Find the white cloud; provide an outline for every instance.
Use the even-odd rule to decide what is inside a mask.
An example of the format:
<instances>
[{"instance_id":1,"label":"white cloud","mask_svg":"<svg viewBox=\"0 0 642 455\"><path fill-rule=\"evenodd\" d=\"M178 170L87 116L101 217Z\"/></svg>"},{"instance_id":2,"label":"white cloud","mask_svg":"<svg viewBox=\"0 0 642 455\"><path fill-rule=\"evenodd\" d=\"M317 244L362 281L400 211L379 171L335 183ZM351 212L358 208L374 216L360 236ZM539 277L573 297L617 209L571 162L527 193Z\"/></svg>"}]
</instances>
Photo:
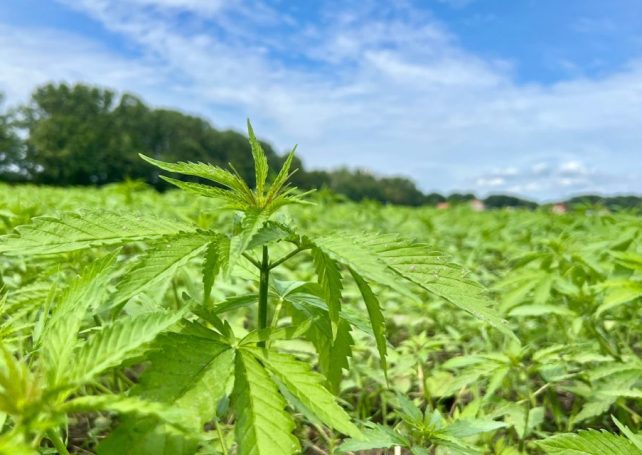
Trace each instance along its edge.
<instances>
[{"instance_id":1,"label":"white cloud","mask_svg":"<svg viewBox=\"0 0 642 455\"><path fill-rule=\"evenodd\" d=\"M221 10L224 6L226 2L223 0L128 0L133 4L138 4L160 8L181 10L194 12L207 15L213 15Z\"/></svg>"},{"instance_id":2,"label":"white cloud","mask_svg":"<svg viewBox=\"0 0 642 455\"><path fill-rule=\"evenodd\" d=\"M34 84L49 80L81 80L135 91L154 104L171 105L210 117L218 127L241 128L246 116L253 118L257 131L283 149L296 142L308 167L366 166L380 173L402 173L412 177L426 190L480 190L509 188L533 197L544 198L579 187L608 191L642 191L641 169L632 167L642 142L641 116L642 108L642 62L633 62L619 73L597 79L577 78L550 85L518 84L511 75L514 62L483 59L462 49L453 35L430 16L402 5L397 7L364 1L353 7L324 11L322 20L302 24L256 0L250 3L197 0L67 0L65 4L93 17L107 29L125 39L132 51L127 57L89 39L61 31L0 28L0 58L4 63L0 86L14 100L24 99ZM186 23L177 21L176 10L188 12L195 19ZM561 172L572 173L559 178L593 180L588 183L550 179ZM548 180L517 181L525 172ZM622 175L621 179L596 179L601 174ZM576 177L578 164L575 157L582 157L583 174Z\"/></svg>"},{"instance_id":3,"label":"white cloud","mask_svg":"<svg viewBox=\"0 0 642 455\"><path fill-rule=\"evenodd\" d=\"M618 31L618 26L612 21L606 18L584 17L580 17L571 25L572 29L579 33L598 34L611 34Z\"/></svg>"},{"instance_id":4,"label":"white cloud","mask_svg":"<svg viewBox=\"0 0 642 455\"><path fill-rule=\"evenodd\" d=\"M526 195L538 200L555 200L580 194L599 193L607 186L613 193L630 193L637 178L629 174L615 174L603 169L591 169L581 160L577 158L551 158L546 161L542 161L531 164L527 164L520 168L511 168L515 171L508 174L502 169L486 172L476 178L475 182L482 194L501 193L508 193Z\"/></svg>"},{"instance_id":5,"label":"white cloud","mask_svg":"<svg viewBox=\"0 0 642 455\"><path fill-rule=\"evenodd\" d=\"M545 162L539 162L532 165L531 166L531 172L535 175L539 175L546 174L550 169L549 163Z\"/></svg>"},{"instance_id":6,"label":"white cloud","mask_svg":"<svg viewBox=\"0 0 642 455\"><path fill-rule=\"evenodd\" d=\"M497 176L492 177L482 177L476 180L476 184L478 187L483 188L488 187L492 188L501 187L506 183L504 178Z\"/></svg>"},{"instance_id":7,"label":"white cloud","mask_svg":"<svg viewBox=\"0 0 642 455\"><path fill-rule=\"evenodd\" d=\"M560 173L567 175L582 175L580 176L586 175L589 173L584 164L577 160L564 161L566 162L561 163L560 168Z\"/></svg>"},{"instance_id":8,"label":"white cloud","mask_svg":"<svg viewBox=\"0 0 642 455\"><path fill-rule=\"evenodd\" d=\"M497 174L500 175L510 177L517 175L518 175L519 171L516 167L512 166L504 168L501 168L497 170Z\"/></svg>"},{"instance_id":9,"label":"white cloud","mask_svg":"<svg viewBox=\"0 0 642 455\"><path fill-rule=\"evenodd\" d=\"M476 0L437 0L441 3L447 4L455 8L462 8L467 6L475 1Z\"/></svg>"},{"instance_id":10,"label":"white cloud","mask_svg":"<svg viewBox=\"0 0 642 455\"><path fill-rule=\"evenodd\" d=\"M89 73L94 78L102 73L104 83L116 83L137 78L143 69L139 65L135 68L125 59L109 53L93 44L77 40L75 36L48 30L27 30L4 26L0 26L0 61L6 62L0 75L0 84L13 100L26 98L35 85L51 79L74 78L83 78ZM106 61L110 63L109 67L103 66Z\"/></svg>"},{"instance_id":11,"label":"white cloud","mask_svg":"<svg viewBox=\"0 0 642 455\"><path fill-rule=\"evenodd\" d=\"M238 0L124 0L118 2L132 9L143 8L162 14L181 12L192 13L204 17L214 17L227 7L237 5ZM77 5L84 8L90 8L96 11L101 10L107 11L113 8L115 2L111 0L60 0L71 5Z\"/></svg>"}]
</instances>

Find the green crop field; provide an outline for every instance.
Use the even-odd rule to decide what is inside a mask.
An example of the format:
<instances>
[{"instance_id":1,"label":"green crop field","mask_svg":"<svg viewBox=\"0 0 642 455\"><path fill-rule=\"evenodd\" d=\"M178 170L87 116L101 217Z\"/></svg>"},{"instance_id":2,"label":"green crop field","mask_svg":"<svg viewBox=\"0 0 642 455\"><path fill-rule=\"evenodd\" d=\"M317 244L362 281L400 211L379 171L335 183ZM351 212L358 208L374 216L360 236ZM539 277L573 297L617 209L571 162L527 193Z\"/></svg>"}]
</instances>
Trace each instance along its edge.
<instances>
[{"instance_id":1,"label":"green crop field","mask_svg":"<svg viewBox=\"0 0 642 455\"><path fill-rule=\"evenodd\" d=\"M282 170L269 170L259 144L252 141L257 187L249 188L235 172L204 164L169 164L146 159L180 189L161 194L133 181L96 189L0 185L0 270L2 282L0 329L0 453L205 454L358 453L469 454L642 454L642 361L640 301L642 294L642 225L638 216L587 209L564 214L524 210L476 212L464 205L444 210L339 202L323 191L306 195L287 185L289 159Z\"/></svg>"}]
</instances>

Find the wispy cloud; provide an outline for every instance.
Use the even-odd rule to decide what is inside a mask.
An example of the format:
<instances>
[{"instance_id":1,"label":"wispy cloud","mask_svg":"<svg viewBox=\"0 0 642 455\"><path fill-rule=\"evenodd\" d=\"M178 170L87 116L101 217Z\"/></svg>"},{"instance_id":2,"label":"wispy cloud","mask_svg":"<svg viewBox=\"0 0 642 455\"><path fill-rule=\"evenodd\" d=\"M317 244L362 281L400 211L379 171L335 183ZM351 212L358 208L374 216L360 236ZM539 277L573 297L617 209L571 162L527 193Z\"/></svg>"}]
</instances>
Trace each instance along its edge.
<instances>
[{"instance_id":1,"label":"wispy cloud","mask_svg":"<svg viewBox=\"0 0 642 455\"><path fill-rule=\"evenodd\" d=\"M596 168L591 168L584 162L576 158L561 159L552 157L546 160L536 162L520 167L497 168L483 173L475 179L475 186L484 194L496 193L521 194L527 194L539 200L554 200L575 195L602 192L605 186L609 187L614 193L624 193L631 192L631 187L639 176L631 173L612 174L607 170Z\"/></svg>"},{"instance_id":2,"label":"wispy cloud","mask_svg":"<svg viewBox=\"0 0 642 455\"><path fill-rule=\"evenodd\" d=\"M167 80L161 71L148 65L144 59L132 59L115 54L97 43L82 39L75 35L56 30L16 28L0 24L0 61L4 62L3 69L0 73L0 89L5 90L12 101L24 101L36 85L51 80L91 80L102 85L124 87L128 86L133 90L145 90L146 86L154 86Z\"/></svg>"},{"instance_id":3,"label":"wispy cloud","mask_svg":"<svg viewBox=\"0 0 642 455\"><path fill-rule=\"evenodd\" d=\"M586 16L577 19L572 25L573 30L581 33L596 34L611 34L617 32L618 28L616 24L612 20L605 18L586 17Z\"/></svg>"},{"instance_id":4,"label":"wispy cloud","mask_svg":"<svg viewBox=\"0 0 642 455\"><path fill-rule=\"evenodd\" d=\"M608 174L640 172L631 168L642 140L639 124L642 107L642 63L634 61L622 72L597 79L579 78L550 85L518 84L512 74L514 62L482 58L465 50L449 30L429 14L402 3L381 7L369 2L330 4L319 12L320 20L309 21L259 2L212 2L204 0L68 0L65 4L99 21L107 30L126 39L131 49L129 57L113 52L107 45L61 31L34 29L26 33L0 27L0 57L8 69L0 73L0 85L14 100L23 99L34 84L49 80L82 80L135 91L154 104L172 105L210 117L218 127L238 127L250 115L259 130L283 149L298 141L305 163L312 167L365 166L381 173L400 173L412 177L426 190L511 190L531 197L544 198L579 188L620 192L620 183L585 175L593 186L563 179L557 162L558 183L519 183L527 166L537 167L551 156L580 156L586 169L608 168ZM642 191L642 181L627 180L631 191ZM505 163L503 174L491 172L498 162Z\"/></svg>"},{"instance_id":5,"label":"wispy cloud","mask_svg":"<svg viewBox=\"0 0 642 455\"><path fill-rule=\"evenodd\" d=\"M187 11L196 13L207 16L212 16L214 15L223 9L226 3L224 0L129 0L130 4L157 8L160 10L168 10ZM93 2L97 4L102 2Z\"/></svg>"},{"instance_id":6,"label":"wispy cloud","mask_svg":"<svg viewBox=\"0 0 642 455\"><path fill-rule=\"evenodd\" d=\"M437 0L438 2L446 4L455 8L463 8L474 2L476 0Z\"/></svg>"}]
</instances>

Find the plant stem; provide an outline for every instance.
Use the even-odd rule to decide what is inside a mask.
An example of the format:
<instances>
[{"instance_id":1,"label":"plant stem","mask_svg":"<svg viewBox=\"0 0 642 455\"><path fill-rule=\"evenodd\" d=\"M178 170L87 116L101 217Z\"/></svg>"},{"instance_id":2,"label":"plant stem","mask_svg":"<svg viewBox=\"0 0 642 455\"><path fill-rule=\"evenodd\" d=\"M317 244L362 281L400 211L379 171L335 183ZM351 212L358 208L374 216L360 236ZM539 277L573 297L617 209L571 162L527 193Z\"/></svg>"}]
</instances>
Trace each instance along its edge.
<instances>
[{"instance_id":1,"label":"plant stem","mask_svg":"<svg viewBox=\"0 0 642 455\"><path fill-rule=\"evenodd\" d=\"M92 383L93 386L102 392L106 394L111 394L113 393L112 390L111 390L99 382L97 381Z\"/></svg>"},{"instance_id":2,"label":"plant stem","mask_svg":"<svg viewBox=\"0 0 642 455\"><path fill-rule=\"evenodd\" d=\"M116 370L119 378L127 385L132 386L134 385L134 382L121 370Z\"/></svg>"},{"instance_id":3,"label":"plant stem","mask_svg":"<svg viewBox=\"0 0 642 455\"><path fill-rule=\"evenodd\" d=\"M260 269L261 269L261 265L258 261L253 258L247 253L243 252L245 253L242 254L244 258L245 258L250 262L256 267Z\"/></svg>"},{"instance_id":4,"label":"plant stem","mask_svg":"<svg viewBox=\"0 0 642 455\"><path fill-rule=\"evenodd\" d=\"M279 319L279 317L283 303L283 298L279 298L277 302L274 306L271 323L270 324L271 329L275 329L277 326ZM269 349L270 346L270 340L266 343L266 345Z\"/></svg>"},{"instance_id":5,"label":"plant stem","mask_svg":"<svg viewBox=\"0 0 642 455\"><path fill-rule=\"evenodd\" d=\"M228 451L224 436L221 430L220 426L220 422L218 418L214 421L216 429L220 441L223 453L223 455L228 455Z\"/></svg>"},{"instance_id":6,"label":"plant stem","mask_svg":"<svg viewBox=\"0 0 642 455\"><path fill-rule=\"evenodd\" d=\"M269 275L270 269L268 250L268 246L263 246L262 255L262 260L260 270L259 295L258 320L258 328L263 329L267 328L268 292ZM265 341L260 341L257 346L265 347Z\"/></svg>"},{"instance_id":7,"label":"plant stem","mask_svg":"<svg viewBox=\"0 0 642 455\"><path fill-rule=\"evenodd\" d=\"M610 355L619 362L622 362L622 358L619 352L617 352L617 345L615 350L603 332L594 320L590 326L597 339L598 343L607 354Z\"/></svg>"},{"instance_id":8,"label":"plant stem","mask_svg":"<svg viewBox=\"0 0 642 455\"><path fill-rule=\"evenodd\" d=\"M305 248L299 247L297 247L297 248L271 264L270 264L269 268L271 269L276 267L286 261L300 252L305 250Z\"/></svg>"},{"instance_id":9,"label":"plant stem","mask_svg":"<svg viewBox=\"0 0 642 455\"><path fill-rule=\"evenodd\" d=\"M53 444L56 449L60 455L69 455L69 453L66 446L62 440L59 436L56 430L50 428L47 432L47 436Z\"/></svg>"},{"instance_id":10,"label":"plant stem","mask_svg":"<svg viewBox=\"0 0 642 455\"><path fill-rule=\"evenodd\" d=\"M524 429L522 435L520 435L519 444L519 451L523 451L525 447L525 441L528 434L529 416L530 418L531 404L529 400L525 403L527 404L526 408L524 425Z\"/></svg>"},{"instance_id":11,"label":"plant stem","mask_svg":"<svg viewBox=\"0 0 642 455\"><path fill-rule=\"evenodd\" d=\"M277 327L278 322L280 313L283 303L283 298L279 298L275 306L273 311L272 320L270 326L273 329Z\"/></svg>"},{"instance_id":12,"label":"plant stem","mask_svg":"<svg viewBox=\"0 0 642 455\"><path fill-rule=\"evenodd\" d=\"M181 306L176 283L175 280L172 280L171 282L174 299L176 307L176 310L180 309Z\"/></svg>"},{"instance_id":13,"label":"plant stem","mask_svg":"<svg viewBox=\"0 0 642 455\"><path fill-rule=\"evenodd\" d=\"M630 415L635 423L639 423L641 416L635 411L624 403L615 403L619 406L626 411L630 413Z\"/></svg>"}]
</instances>

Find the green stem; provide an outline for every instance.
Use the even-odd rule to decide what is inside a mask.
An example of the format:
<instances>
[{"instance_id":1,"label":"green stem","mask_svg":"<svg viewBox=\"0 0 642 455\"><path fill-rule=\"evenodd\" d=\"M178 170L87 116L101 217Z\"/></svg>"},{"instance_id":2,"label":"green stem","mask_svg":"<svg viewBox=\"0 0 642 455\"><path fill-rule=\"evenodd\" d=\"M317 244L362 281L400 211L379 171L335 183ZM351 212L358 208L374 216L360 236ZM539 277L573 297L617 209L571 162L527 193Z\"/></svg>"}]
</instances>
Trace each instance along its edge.
<instances>
[{"instance_id":1,"label":"green stem","mask_svg":"<svg viewBox=\"0 0 642 455\"><path fill-rule=\"evenodd\" d=\"M180 309L181 305L180 302L180 298L179 298L177 286L175 280L172 280L171 282L174 299L176 307L176 310Z\"/></svg>"},{"instance_id":2,"label":"green stem","mask_svg":"<svg viewBox=\"0 0 642 455\"><path fill-rule=\"evenodd\" d=\"M269 262L268 247L263 245L262 256L262 260L260 270L259 295L258 320L258 328L263 329L267 328L268 298L268 289L270 266ZM262 341L257 344L261 347L265 347L265 342Z\"/></svg>"},{"instance_id":3,"label":"green stem","mask_svg":"<svg viewBox=\"0 0 642 455\"><path fill-rule=\"evenodd\" d=\"M243 252L245 253L242 254L244 258L245 258L250 262L256 267L260 269L261 269L261 265L258 261L253 258L247 253Z\"/></svg>"},{"instance_id":4,"label":"green stem","mask_svg":"<svg viewBox=\"0 0 642 455\"><path fill-rule=\"evenodd\" d=\"M126 385L127 386L133 386L135 383L121 370L116 370L118 376Z\"/></svg>"},{"instance_id":5,"label":"green stem","mask_svg":"<svg viewBox=\"0 0 642 455\"><path fill-rule=\"evenodd\" d=\"M97 381L92 383L93 386L102 392L106 394L111 394L114 392L99 382L97 382Z\"/></svg>"},{"instance_id":6,"label":"green stem","mask_svg":"<svg viewBox=\"0 0 642 455\"><path fill-rule=\"evenodd\" d=\"M297 248L284 256L278 260L270 264L269 268L272 269L276 267L286 261L300 252L305 250L305 248L299 247L297 247Z\"/></svg>"},{"instance_id":7,"label":"green stem","mask_svg":"<svg viewBox=\"0 0 642 455\"><path fill-rule=\"evenodd\" d=\"M271 329L275 329L277 326L279 319L279 317L283 303L283 299L279 298L275 306L274 307L272 318L270 325ZM267 341L269 342L266 345L269 349L270 345L270 340Z\"/></svg>"},{"instance_id":8,"label":"green stem","mask_svg":"<svg viewBox=\"0 0 642 455\"><path fill-rule=\"evenodd\" d=\"M633 418L634 422L639 422L641 417L638 413L628 406L623 402L619 403L617 403L618 406L630 413L630 414Z\"/></svg>"},{"instance_id":9,"label":"green stem","mask_svg":"<svg viewBox=\"0 0 642 455\"><path fill-rule=\"evenodd\" d=\"M518 437L520 437L519 442L519 446L518 446L520 451L524 451L525 447L525 442L528 432L529 419L530 415L531 405L530 400L525 403L527 404L526 409L525 415L524 428L523 433Z\"/></svg>"},{"instance_id":10,"label":"green stem","mask_svg":"<svg viewBox=\"0 0 642 455\"><path fill-rule=\"evenodd\" d=\"M276 329L279 319L280 313L283 303L283 299L281 298L280 297L276 304L273 312L272 319L270 326L272 329Z\"/></svg>"},{"instance_id":11,"label":"green stem","mask_svg":"<svg viewBox=\"0 0 642 455\"><path fill-rule=\"evenodd\" d=\"M69 455L69 453L66 446L58 434L54 429L47 430L47 436L53 444L56 449L60 455Z\"/></svg>"},{"instance_id":12,"label":"green stem","mask_svg":"<svg viewBox=\"0 0 642 455\"><path fill-rule=\"evenodd\" d=\"M216 429L220 441L223 453L223 455L228 455L228 451L224 436L221 430L220 426L220 422L218 418L214 421Z\"/></svg>"},{"instance_id":13,"label":"green stem","mask_svg":"<svg viewBox=\"0 0 642 455\"><path fill-rule=\"evenodd\" d=\"M617 361L622 362L622 358L619 352L617 352L617 345L615 350L605 335L596 322L594 321L590 326L593 332L596 336L597 340L599 344L606 353L616 359Z\"/></svg>"}]
</instances>

